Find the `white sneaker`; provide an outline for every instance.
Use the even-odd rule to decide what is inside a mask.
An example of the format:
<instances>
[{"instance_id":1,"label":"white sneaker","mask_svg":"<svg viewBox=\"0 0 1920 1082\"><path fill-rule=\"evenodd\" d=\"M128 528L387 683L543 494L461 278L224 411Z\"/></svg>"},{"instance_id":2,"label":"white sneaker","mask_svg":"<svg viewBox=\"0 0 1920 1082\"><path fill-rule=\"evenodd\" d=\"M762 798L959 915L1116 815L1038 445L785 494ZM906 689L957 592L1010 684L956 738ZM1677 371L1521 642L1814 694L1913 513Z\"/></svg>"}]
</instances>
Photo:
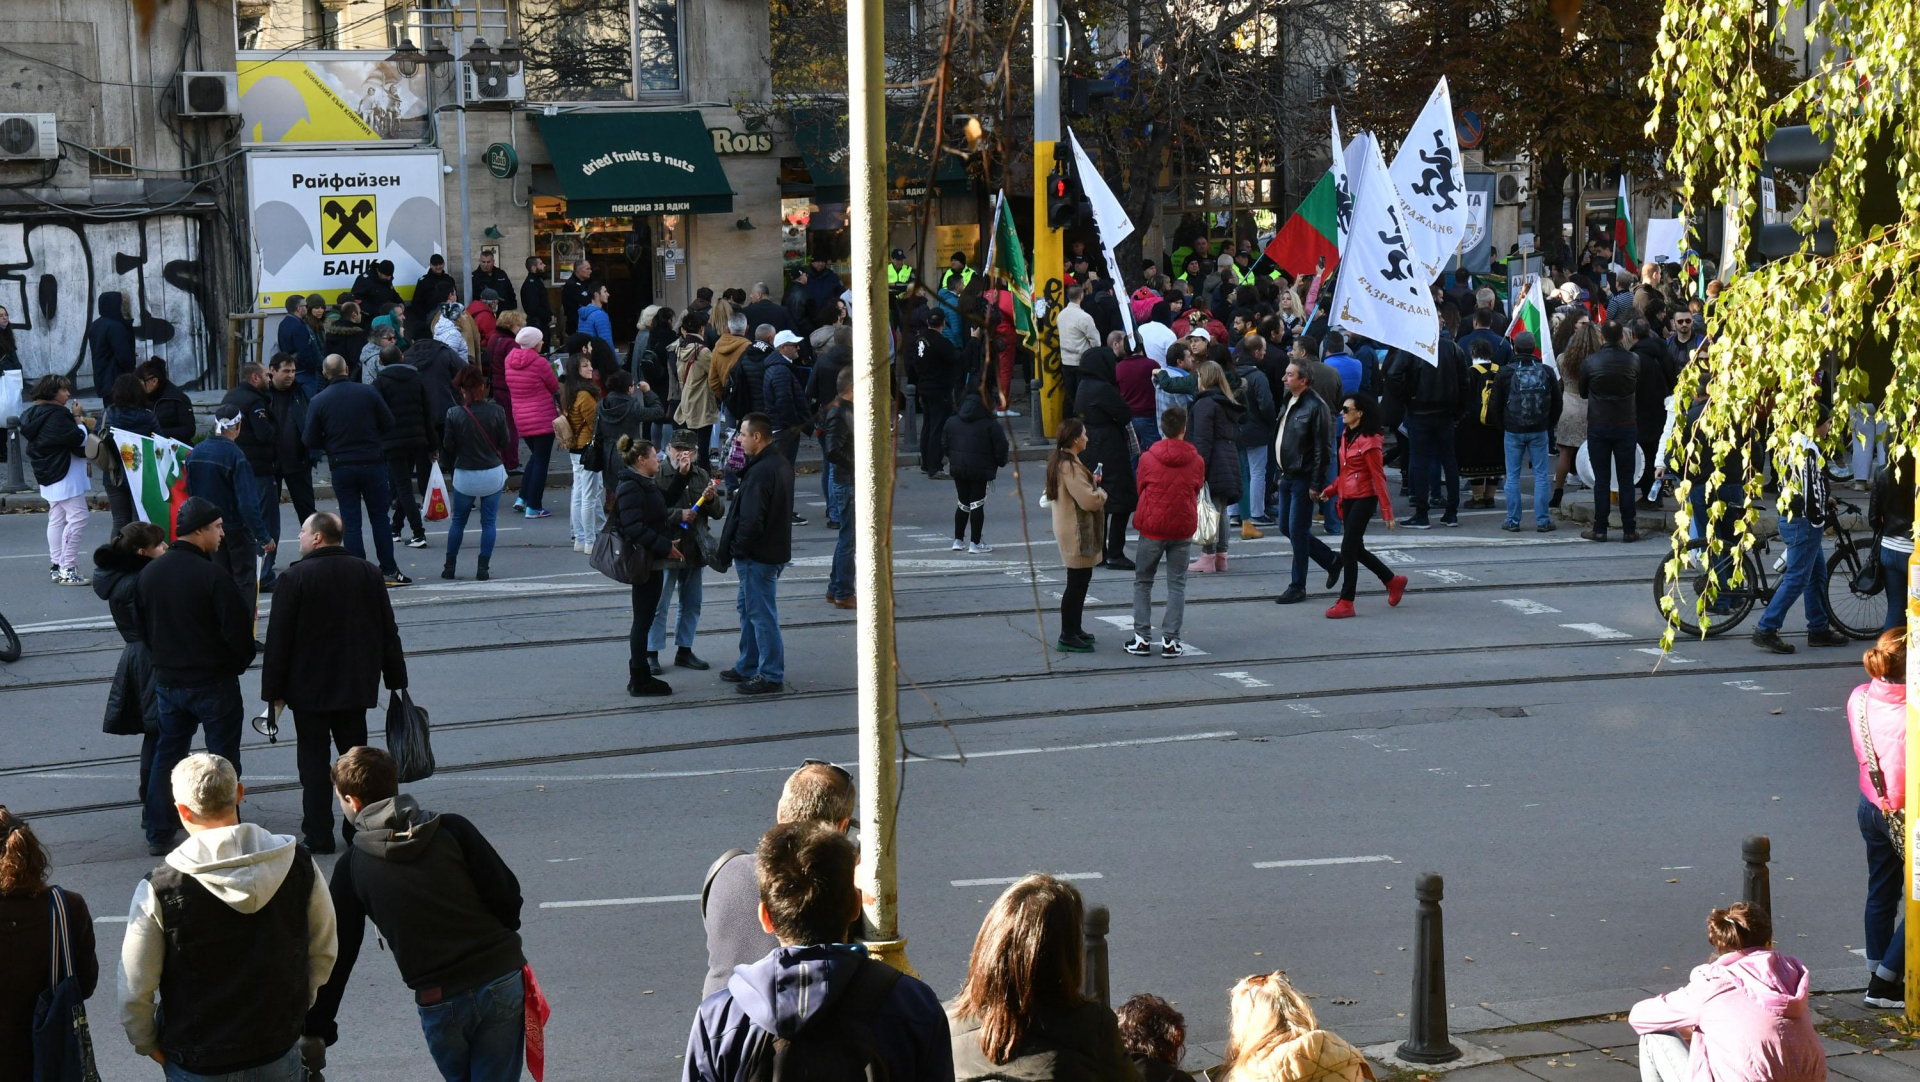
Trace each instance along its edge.
<instances>
[{"instance_id":1,"label":"white sneaker","mask_svg":"<svg viewBox=\"0 0 1920 1082\"><path fill-rule=\"evenodd\" d=\"M951 542L951 550L957 552L967 550L967 544L962 539L956 538Z\"/></svg>"},{"instance_id":2,"label":"white sneaker","mask_svg":"<svg viewBox=\"0 0 1920 1082\"><path fill-rule=\"evenodd\" d=\"M967 551L972 554L987 554L993 552L993 546L984 543L976 542L968 546Z\"/></svg>"},{"instance_id":3,"label":"white sneaker","mask_svg":"<svg viewBox=\"0 0 1920 1082\"><path fill-rule=\"evenodd\" d=\"M1143 657L1152 655L1152 646L1149 640L1137 634L1133 634L1128 642L1123 648L1126 653L1130 655Z\"/></svg>"},{"instance_id":4,"label":"white sneaker","mask_svg":"<svg viewBox=\"0 0 1920 1082\"><path fill-rule=\"evenodd\" d=\"M72 587L86 586L90 585L90 579L81 575L73 567L62 570L56 581L58 585Z\"/></svg>"},{"instance_id":5,"label":"white sneaker","mask_svg":"<svg viewBox=\"0 0 1920 1082\"><path fill-rule=\"evenodd\" d=\"M54 584L60 584L62 579L62 572L58 565L50 565L50 581Z\"/></svg>"},{"instance_id":6,"label":"white sneaker","mask_svg":"<svg viewBox=\"0 0 1920 1082\"><path fill-rule=\"evenodd\" d=\"M1160 645L1160 656L1167 658L1176 658L1182 656L1185 652L1184 648L1178 639L1170 636L1163 636Z\"/></svg>"},{"instance_id":7,"label":"white sneaker","mask_svg":"<svg viewBox=\"0 0 1920 1082\"><path fill-rule=\"evenodd\" d=\"M583 542L576 540L573 547L575 552L580 553L588 553L592 550L590 546Z\"/></svg>"}]
</instances>

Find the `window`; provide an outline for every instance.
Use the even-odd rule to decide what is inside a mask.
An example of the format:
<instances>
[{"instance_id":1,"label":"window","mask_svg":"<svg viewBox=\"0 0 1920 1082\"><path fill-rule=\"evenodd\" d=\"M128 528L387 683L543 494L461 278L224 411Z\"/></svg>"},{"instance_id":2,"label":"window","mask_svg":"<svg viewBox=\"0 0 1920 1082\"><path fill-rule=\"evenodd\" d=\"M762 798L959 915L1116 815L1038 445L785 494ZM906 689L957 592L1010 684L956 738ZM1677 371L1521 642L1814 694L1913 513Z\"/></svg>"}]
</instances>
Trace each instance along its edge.
<instances>
[{"instance_id":1,"label":"window","mask_svg":"<svg viewBox=\"0 0 1920 1082\"><path fill-rule=\"evenodd\" d=\"M637 88L641 97L681 95L684 89L679 0L636 0L635 41L635 69Z\"/></svg>"},{"instance_id":2,"label":"window","mask_svg":"<svg viewBox=\"0 0 1920 1082\"><path fill-rule=\"evenodd\" d=\"M132 167L133 157L132 148L126 146L98 147L95 153L88 155L90 176L95 179L122 179L133 178L136 174Z\"/></svg>"},{"instance_id":3,"label":"window","mask_svg":"<svg viewBox=\"0 0 1920 1082\"><path fill-rule=\"evenodd\" d=\"M340 49L340 15L336 5L330 5L320 0L309 0L308 7L306 33L307 47L321 49Z\"/></svg>"},{"instance_id":4,"label":"window","mask_svg":"<svg viewBox=\"0 0 1920 1082\"><path fill-rule=\"evenodd\" d=\"M537 100L564 101L632 100L635 51L633 0L519 0L519 20L529 96ZM675 58L679 52L676 19Z\"/></svg>"}]
</instances>

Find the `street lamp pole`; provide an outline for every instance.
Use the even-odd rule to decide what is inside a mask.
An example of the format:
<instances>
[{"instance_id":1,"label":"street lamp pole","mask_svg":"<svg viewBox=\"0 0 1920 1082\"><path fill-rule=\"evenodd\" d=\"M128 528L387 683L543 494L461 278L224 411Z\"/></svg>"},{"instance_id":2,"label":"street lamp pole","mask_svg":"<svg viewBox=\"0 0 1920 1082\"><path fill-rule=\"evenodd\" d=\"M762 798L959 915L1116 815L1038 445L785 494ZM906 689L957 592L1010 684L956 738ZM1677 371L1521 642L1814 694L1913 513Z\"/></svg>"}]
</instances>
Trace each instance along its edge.
<instances>
[{"instance_id":1,"label":"street lamp pole","mask_svg":"<svg viewBox=\"0 0 1920 1082\"><path fill-rule=\"evenodd\" d=\"M887 346L888 326L883 258L887 221L885 177L883 0L853 0L848 9L851 260L851 286L853 295L855 459L853 508L856 530L857 661L860 775L861 860L856 874L864 905L864 939L871 954L907 973L912 972L905 953L906 939L899 934L896 827L898 694L894 667L891 510L895 465L892 424L893 396Z\"/></svg>"}]
</instances>

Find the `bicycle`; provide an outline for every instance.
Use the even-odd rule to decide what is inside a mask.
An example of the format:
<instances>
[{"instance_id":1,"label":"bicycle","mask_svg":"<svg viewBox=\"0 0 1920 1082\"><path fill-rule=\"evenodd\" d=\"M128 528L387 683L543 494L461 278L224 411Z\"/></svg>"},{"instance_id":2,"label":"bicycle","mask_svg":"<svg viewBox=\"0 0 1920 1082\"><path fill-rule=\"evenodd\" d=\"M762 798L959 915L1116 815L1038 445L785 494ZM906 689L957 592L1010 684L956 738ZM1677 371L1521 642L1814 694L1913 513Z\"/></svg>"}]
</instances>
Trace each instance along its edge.
<instances>
[{"instance_id":1,"label":"bicycle","mask_svg":"<svg viewBox=\"0 0 1920 1082\"><path fill-rule=\"evenodd\" d=\"M18 660L22 652L21 643L18 635L2 613L0 615L0 663L10 663Z\"/></svg>"},{"instance_id":2,"label":"bicycle","mask_svg":"<svg viewBox=\"0 0 1920 1082\"><path fill-rule=\"evenodd\" d=\"M1690 539L1679 556L1679 575L1674 576L1671 559L1662 561L1654 576L1655 605L1686 634L1695 638L1718 636L1739 625L1755 608L1771 602L1779 587L1768 576L1774 561L1760 559L1760 554L1769 554L1778 532L1759 538L1753 547L1740 554L1737 570L1729 553L1720 554L1718 575L1710 565L1709 539ZM1845 524L1842 513L1860 515L1860 507L1830 495L1828 502L1829 529L1836 539L1827 560L1827 603L1833 627L1857 641L1877 638L1884 622L1883 582L1870 592L1854 588L1873 556L1877 544L1871 536L1857 538ZM1700 603L1712 578L1722 580L1716 598L1705 606L1706 624L1700 623ZM1675 611L1667 614L1661 600L1672 597Z\"/></svg>"}]
</instances>

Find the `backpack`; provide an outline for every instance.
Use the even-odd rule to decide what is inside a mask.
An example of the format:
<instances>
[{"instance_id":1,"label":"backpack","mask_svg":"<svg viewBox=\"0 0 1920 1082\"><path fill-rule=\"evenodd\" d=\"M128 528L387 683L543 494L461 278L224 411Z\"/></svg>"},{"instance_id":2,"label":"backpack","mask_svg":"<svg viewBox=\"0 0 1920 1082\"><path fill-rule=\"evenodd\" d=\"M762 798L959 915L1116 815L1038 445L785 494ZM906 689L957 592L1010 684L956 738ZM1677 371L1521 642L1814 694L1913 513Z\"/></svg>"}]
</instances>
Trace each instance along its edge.
<instances>
[{"instance_id":1,"label":"backpack","mask_svg":"<svg viewBox=\"0 0 1920 1082\"><path fill-rule=\"evenodd\" d=\"M1553 378L1544 364L1536 361L1517 363L1511 376L1505 408L1506 426L1509 430L1527 432L1544 430L1550 415L1550 396L1553 392Z\"/></svg>"},{"instance_id":2,"label":"backpack","mask_svg":"<svg viewBox=\"0 0 1920 1082\"><path fill-rule=\"evenodd\" d=\"M867 1020L874 1015L902 976L898 970L871 958L862 958L847 986L828 1008L807 1021L804 1027L790 1039L755 1029L756 1039L746 1056L741 1077L745 1082L890 1082L890 1072L881 1058Z\"/></svg>"},{"instance_id":3,"label":"backpack","mask_svg":"<svg viewBox=\"0 0 1920 1082\"><path fill-rule=\"evenodd\" d=\"M729 370L722 403L736 423L754 410L752 391L748 379L742 371L744 364L737 360L733 367Z\"/></svg>"}]
</instances>

